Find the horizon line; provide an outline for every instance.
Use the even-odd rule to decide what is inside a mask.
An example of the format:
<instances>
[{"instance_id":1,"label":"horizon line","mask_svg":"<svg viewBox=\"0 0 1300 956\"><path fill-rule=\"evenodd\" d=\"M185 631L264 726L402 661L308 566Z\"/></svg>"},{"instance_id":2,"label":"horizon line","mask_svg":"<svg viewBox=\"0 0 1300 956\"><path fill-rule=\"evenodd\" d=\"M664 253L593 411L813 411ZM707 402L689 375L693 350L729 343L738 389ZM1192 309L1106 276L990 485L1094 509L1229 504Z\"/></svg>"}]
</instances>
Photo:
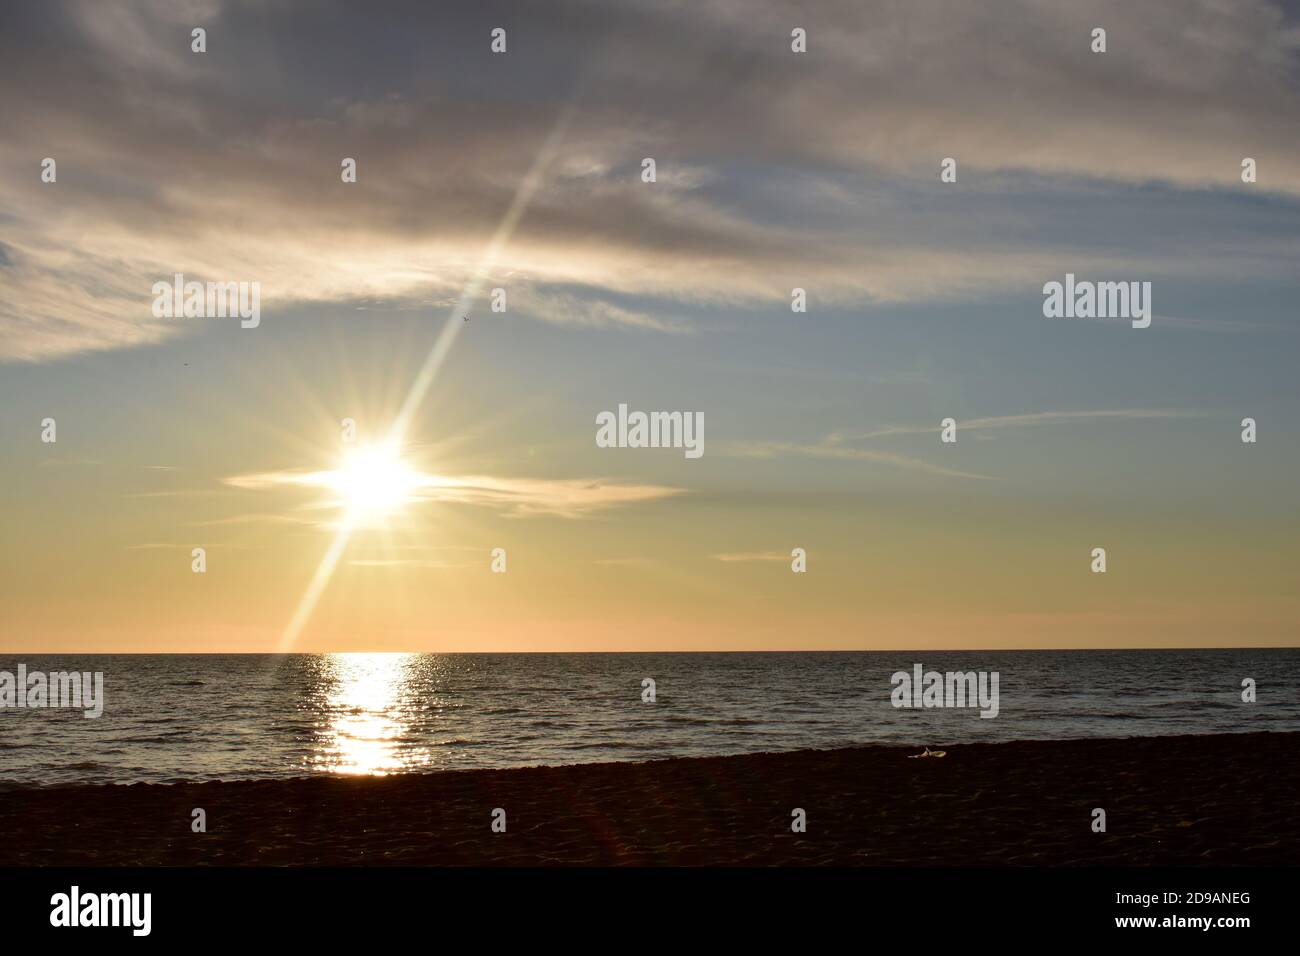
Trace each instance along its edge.
<instances>
[{"instance_id":1,"label":"horizon line","mask_svg":"<svg viewBox=\"0 0 1300 956\"><path fill-rule=\"evenodd\" d=\"M232 651L45 651L24 653L0 650L0 655L13 656L243 656L318 656L338 654L510 655L519 654L757 654L840 654L879 653L1017 652L1178 651L1300 650L1300 644L1279 644L1273 645L1217 646L1066 647L1054 648L1035 647L975 648L946 647L922 649L906 648L697 649L685 650L498 650L494 651L438 650Z\"/></svg>"}]
</instances>

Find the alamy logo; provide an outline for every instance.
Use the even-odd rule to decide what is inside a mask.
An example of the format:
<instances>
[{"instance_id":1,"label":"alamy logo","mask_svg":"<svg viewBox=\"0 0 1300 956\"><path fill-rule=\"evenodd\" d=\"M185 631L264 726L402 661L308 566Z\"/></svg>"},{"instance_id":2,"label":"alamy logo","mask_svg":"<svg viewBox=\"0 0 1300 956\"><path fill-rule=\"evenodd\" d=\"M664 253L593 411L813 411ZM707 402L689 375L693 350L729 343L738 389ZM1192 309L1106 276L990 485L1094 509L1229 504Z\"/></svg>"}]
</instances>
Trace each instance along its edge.
<instances>
[{"instance_id":1,"label":"alamy logo","mask_svg":"<svg viewBox=\"0 0 1300 956\"><path fill-rule=\"evenodd\" d=\"M51 898L50 925L56 927L130 927L136 937L148 936L151 931L151 893L81 893L78 886L73 885L68 893L56 893Z\"/></svg>"},{"instance_id":2,"label":"alamy logo","mask_svg":"<svg viewBox=\"0 0 1300 956\"><path fill-rule=\"evenodd\" d=\"M1129 318L1133 328L1147 328L1151 325L1152 311L1151 281L1094 282L1085 280L1076 282L1074 274L1067 272L1064 283L1053 281L1043 285L1044 302L1043 315L1050 318Z\"/></svg>"},{"instance_id":3,"label":"alamy logo","mask_svg":"<svg viewBox=\"0 0 1300 956\"><path fill-rule=\"evenodd\" d=\"M619 404L617 413L602 410L596 417L597 431L595 438L596 446L603 448L683 448L687 459L697 459L703 455L703 412L628 412L627 404Z\"/></svg>"},{"instance_id":4,"label":"alamy logo","mask_svg":"<svg viewBox=\"0 0 1300 956\"><path fill-rule=\"evenodd\" d=\"M905 671L895 672L891 678L891 702L895 708L915 708L944 707L953 708L980 707L980 718L995 718L999 712L999 672L924 672L922 664L916 663L911 674Z\"/></svg>"},{"instance_id":5,"label":"alamy logo","mask_svg":"<svg viewBox=\"0 0 1300 956\"><path fill-rule=\"evenodd\" d=\"M104 701L102 672L28 672L26 664L18 664L17 675L8 671L0 671L0 708L67 708L82 709L84 718L93 719L102 716Z\"/></svg>"},{"instance_id":6,"label":"alamy logo","mask_svg":"<svg viewBox=\"0 0 1300 956\"><path fill-rule=\"evenodd\" d=\"M152 313L155 318L213 318L240 317L242 328L256 328L260 323L260 282L211 282L185 281L183 273L176 273L171 283L164 281L155 282L151 289L154 296Z\"/></svg>"}]
</instances>

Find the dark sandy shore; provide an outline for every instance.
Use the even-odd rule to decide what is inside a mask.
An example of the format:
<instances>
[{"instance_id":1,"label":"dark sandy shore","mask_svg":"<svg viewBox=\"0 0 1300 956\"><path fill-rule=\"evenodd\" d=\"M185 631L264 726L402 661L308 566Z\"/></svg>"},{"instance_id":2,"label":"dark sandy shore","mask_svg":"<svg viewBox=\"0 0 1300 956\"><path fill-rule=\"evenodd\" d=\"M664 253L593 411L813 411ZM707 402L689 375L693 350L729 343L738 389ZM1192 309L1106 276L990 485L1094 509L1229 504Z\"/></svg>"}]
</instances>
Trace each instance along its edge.
<instances>
[{"instance_id":1,"label":"dark sandy shore","mask_svg":"<svg viewBox=\"0 0 1300 956\"><path fill-rule=\"evenodd\" d=\"M712 758L364 778L316 778L286 781L84 787L0 792L0 865L502 864L858 865L1300 864L1300 733L954 745L943 759L906 759L922 748L889 746ZM498 806L507 811L507 833L490 831L491 812ZM1094 806L1107 810L1107 833L1093 833L1090 826ZM208 833L191 833L191 809L207 811ZM791 809L807 810L807 833L791 833Z\"/></svg>"}]
</instances>

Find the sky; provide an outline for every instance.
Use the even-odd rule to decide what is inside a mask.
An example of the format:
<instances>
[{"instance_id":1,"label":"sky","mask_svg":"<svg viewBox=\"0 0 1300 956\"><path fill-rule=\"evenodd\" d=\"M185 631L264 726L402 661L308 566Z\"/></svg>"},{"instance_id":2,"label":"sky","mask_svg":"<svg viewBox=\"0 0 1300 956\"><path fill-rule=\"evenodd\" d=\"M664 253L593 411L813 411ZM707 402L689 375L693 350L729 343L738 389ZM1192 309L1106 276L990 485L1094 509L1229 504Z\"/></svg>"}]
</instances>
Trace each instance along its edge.
<instances>
[{"instance_id":1,"label":"sky","mask_svg":"<svg viewBox=\"0 0 1300 956\"><path fill-rule=\"evenodd\" d=\"M11 3L0 11L0 647L22 652L726 650L1269 646L1297 644L1300 216L1300 8L1257 0L1048 3L723 0L369 5L203 1L186 3ZM1152 321L1045 317L1043 286L1066 278L1151 283ZM598 447L596 418L619 407L702 415L704 449ZM261 319L155 316L154 282L258 282ZM379 449L390 503L357 501L355 462Z\"/></svg>"}]
</instances>

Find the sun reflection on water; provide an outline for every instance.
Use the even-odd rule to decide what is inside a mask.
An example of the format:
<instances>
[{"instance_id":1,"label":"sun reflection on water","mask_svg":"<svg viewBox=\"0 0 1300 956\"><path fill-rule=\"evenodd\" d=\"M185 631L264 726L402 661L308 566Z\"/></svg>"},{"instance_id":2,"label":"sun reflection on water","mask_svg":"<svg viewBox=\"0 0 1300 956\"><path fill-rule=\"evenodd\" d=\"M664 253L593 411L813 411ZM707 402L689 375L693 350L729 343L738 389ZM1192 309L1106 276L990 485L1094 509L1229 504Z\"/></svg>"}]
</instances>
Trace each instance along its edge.
<instances>
[{"instance_id":1,"label":"sun reflection on water","mask_svg":"<svg viewBox=\"0 0 1300 956\"><path fill-rule=\"evenodd\" d=\"M410 677L409 670L416 655L400 653L342 653L327 655L332 683L326 702L328 722L318 760L329 771L342 774L381 775L403 769L407 763L399 755L399 742L405 731L402 703Z\"/></svg>"}]
</instances>

